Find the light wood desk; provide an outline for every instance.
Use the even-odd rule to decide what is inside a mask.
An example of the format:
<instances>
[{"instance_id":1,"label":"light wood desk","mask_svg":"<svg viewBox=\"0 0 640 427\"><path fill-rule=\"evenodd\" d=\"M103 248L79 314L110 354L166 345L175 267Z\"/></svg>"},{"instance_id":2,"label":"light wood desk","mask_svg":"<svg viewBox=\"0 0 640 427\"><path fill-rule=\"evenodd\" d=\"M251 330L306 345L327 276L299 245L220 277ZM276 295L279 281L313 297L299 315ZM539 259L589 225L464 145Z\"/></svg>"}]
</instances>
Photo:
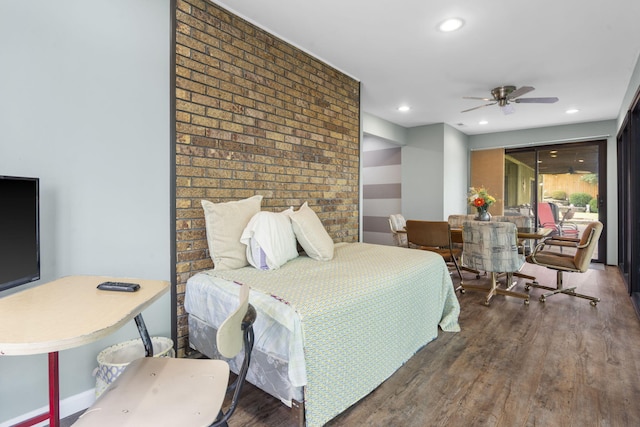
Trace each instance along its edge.
<instances>
[{"instance_id":1,"label":"light wood desk","mask_svg":"<svg viewBox=\"0 0 640 427\"><path fill-rule=\"evenodd\" d=\"M59 397L58 352L96 341L116 331L127 322L134 318L144 344L147 355L153 355L151 340L144 324L141 312L169 290L169 283L165 281L148 280L94 276L69 276L0 298L0 356L49 353L49 413L40 415L18 424L17 426L29 426L48 419L51 427L59 427ZM99 291L95 286L105 281L133 282L140 284L140 289L136 292Z\"/></svg>"}]
</instances>

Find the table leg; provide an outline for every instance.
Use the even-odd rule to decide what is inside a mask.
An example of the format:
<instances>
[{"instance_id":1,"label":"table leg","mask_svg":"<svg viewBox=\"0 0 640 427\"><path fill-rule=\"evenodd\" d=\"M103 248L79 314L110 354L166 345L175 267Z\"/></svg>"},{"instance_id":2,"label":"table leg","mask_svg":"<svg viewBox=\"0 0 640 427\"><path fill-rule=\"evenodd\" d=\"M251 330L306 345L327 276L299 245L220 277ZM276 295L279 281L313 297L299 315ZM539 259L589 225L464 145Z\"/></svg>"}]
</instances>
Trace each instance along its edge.
<instances>
[{"instance_id":1,"label":"table leg","mask_svg":"<svg viewBox=\"0 0 640 427\"><path fill-rule=\"evenodd\" d=\"M49 355L49 395L50 417L50 427L59 427L60 425L59 391L59 375L58 352L51 352Z\"/></svg>"},{"instance_id":2,"label":"table leg","mask_svg":"<svg viewBox=\"0 0 640 427\"><path fill-rule=\"evenodd\" d=\"M145 349L145 353L146 357L153 357L154 354L152 341L150 337L142 316L142 314L138 314L134 319L143 343Z\"/></svg>"},{"instance_id":3,"label":"table leg","mask_svg":"<svg viewBox=\"0 0 640 427\"><path fill-rule=\"evenodd\" d=\"M31 418L15 425L12 427L26 427L35 425L43 421L49 420L49 427L60 427L59 391L59 375L58 352L50 352L48 356L49 384L49 413L45 413Z\"/></svg>"}]
</instances>

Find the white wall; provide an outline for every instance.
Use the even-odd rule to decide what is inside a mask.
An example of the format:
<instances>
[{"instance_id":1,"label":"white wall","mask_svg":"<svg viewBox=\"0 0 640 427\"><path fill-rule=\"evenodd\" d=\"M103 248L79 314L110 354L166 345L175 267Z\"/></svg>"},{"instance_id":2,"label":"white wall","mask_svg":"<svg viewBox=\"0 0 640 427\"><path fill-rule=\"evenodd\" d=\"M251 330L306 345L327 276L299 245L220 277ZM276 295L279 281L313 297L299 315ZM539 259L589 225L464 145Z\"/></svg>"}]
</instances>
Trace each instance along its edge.
<instances>
[{"instance_id":1,"label":"white wall","mask_svg":"<svg viewBox=\"0 0 640 427\"><path fill-rule=\"evenodd\" d=\"M169 0L94 0L34 1L4 0L0 5L0 38L3 65L0 69L0 129L0 175L39 176L41 196L41 238L42 280L35 285L66 275L83 274L111 275L170 280L170 160L170 52L171 29ZM47 405L47 355L0 357L0 425ZM138 336L132 323L105 340L60 353L61 398L65 399L95 387L93 371L97 353L113 343ZM170 299L168 295L144 312L146 324L152 334L170 336Z\"/></svg>"}]
</instances>

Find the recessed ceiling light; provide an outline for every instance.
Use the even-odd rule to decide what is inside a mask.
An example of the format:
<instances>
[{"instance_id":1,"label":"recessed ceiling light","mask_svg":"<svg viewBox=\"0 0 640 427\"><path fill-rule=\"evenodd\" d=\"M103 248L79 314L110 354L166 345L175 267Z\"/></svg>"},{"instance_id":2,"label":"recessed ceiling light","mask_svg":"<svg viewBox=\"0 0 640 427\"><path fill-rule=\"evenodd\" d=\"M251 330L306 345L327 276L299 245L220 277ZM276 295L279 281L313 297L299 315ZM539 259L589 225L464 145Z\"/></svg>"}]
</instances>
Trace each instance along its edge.
<instances>
[{"instance_id":1,"label":"recessed ceiling light","mask_svg":"<svg viewBox=\"0 0 640 427\"><path fill-rule=\"evenodd\" d=\"M455 31L459 29L464 25L464 21L462 19L458 18L452 18L446 20L441 23L440 23L438 27L440 31L445 32L450 32Z\"/></svg>"},{"instance_id":2,"label":"recessed ceiling light","mask_svg":"<svg viewBox=\"0 0 640 427\"><path fill-rule=\"evenodd\" d=\"M403 106L398 107L398 111L403 112L408 112L410 109L410 107L406 105L401 105Z\"/></svg>"},{"instance_id":3,"label":"recessed ceiling light","mask_svg":"<svg viewBox=\"0 0 640 427\"><path fill-rule=\"evenodd\" d=\"M488 121L486 120L482 120L477 123L480 125L484 125L488 124Z\"/></svg>"},{"instance_id":4,"label":"recessed ceiling light","mask_svg":"<svg viewBox=\"0 0 640 427\"><path fill-rule=\"evenodd\" d=\"M570 109L566 111L566 114L574 114L579 112L579 110L577 109Z\"/></svg>"}]
</instances>

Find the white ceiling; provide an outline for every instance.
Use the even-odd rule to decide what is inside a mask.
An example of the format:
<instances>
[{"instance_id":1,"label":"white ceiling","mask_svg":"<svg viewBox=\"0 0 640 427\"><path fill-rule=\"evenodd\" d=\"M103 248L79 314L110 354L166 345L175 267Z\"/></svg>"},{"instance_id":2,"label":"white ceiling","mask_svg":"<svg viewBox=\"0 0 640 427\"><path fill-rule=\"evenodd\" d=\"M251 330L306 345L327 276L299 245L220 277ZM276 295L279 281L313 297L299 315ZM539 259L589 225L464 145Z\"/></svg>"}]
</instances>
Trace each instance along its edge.
<instances>
[{"instance_id":1,"label":"white ceiling","mask_svg":"<svg viewBox=\"0 0 640 427\"><path fill-rule=\"evenodd\" d=\"M361 82L361 104L363 111L405 127L446 123L469 135L546 126L614 119L618 116L622 101L640 53L640 0L541 0L529 1L499 0L322 0L215 0L217 4L320 59ZM534 86L536 90L522 97L559 97L556 104L514 104L516 113L505 116L496 105L464 113L460 112L486 102L462 99L463 96L490 97L490 89L501 85ZM437 31L437 24L449 17L461 17L467 24L454 34ZM396 110L400 104L411 105L411 111L405 114ZM575 107L581 111L571 116L564 112ZM479 120L487 120L489 124L479 125Z\"/></svg>"}]
</instances>

